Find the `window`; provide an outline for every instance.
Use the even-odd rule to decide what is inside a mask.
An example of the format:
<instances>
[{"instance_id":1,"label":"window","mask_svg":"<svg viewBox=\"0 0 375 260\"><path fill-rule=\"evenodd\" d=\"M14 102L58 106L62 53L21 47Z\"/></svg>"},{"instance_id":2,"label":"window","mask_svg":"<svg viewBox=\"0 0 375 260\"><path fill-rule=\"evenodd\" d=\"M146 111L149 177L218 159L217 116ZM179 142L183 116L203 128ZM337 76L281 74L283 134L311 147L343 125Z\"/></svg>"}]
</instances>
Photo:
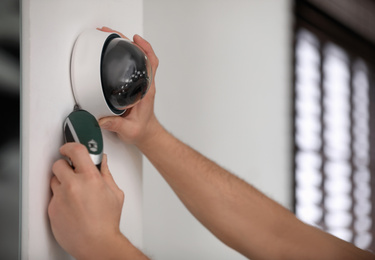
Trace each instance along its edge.
<instances>
[{"instance_id":1,"label":"window","mask_svg":"<svg viewBox=\"0 0 375 260\"><path fill-rule=\"evenodd\" d=\"M369 50L375 52L375 46L353 33L328 14L310 2L321 2L319 1L296 1L295 64L294 104L295 176L295 213L301 220L318 227L361 248L375 251L374 216L375 185L373 165L375 162L371 155L375 149L375 142L371 143L374 129L371 125L375 119L375 96L370 94L375 86L371 83L374 75L372 58L365 54ZM352 46L363 47L359 49Z\"/></svg>"}]
</instances>

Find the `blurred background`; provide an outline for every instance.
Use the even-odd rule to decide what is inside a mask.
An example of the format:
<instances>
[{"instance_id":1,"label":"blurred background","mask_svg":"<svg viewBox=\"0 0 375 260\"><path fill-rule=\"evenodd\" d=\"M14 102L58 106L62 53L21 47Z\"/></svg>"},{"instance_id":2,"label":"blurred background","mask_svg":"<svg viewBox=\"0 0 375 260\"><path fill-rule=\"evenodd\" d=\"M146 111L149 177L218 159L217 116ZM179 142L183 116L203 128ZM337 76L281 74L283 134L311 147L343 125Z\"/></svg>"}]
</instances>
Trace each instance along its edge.
<instances>
[{"instance_id":1,"label":"blurred background","mask_svg":"<svg viewBox=\"0 0 375 260\"><path fill-rule=\"evenodd\" d=\"M19 220L19 150L20 144L19 140L20 126L20 27L20 5L18 0L0 0L0 107L2 123L0 139L0 259L18 259Z\"/></svg>"},{"instance_id":2,"label":"blurred background","mask_svg":"<svg viewBox=\"0 0 375 260\"><path fill-rule=\"evenodd\" d=\"M294 211L301 220L324 230L363 249L375 251L375 155L374 151L375 143L375 100L374 96L375 32L370 26L375 23L375 1L371 0L350 1L334 0L327 1L317 0L299 1L294 4L294 65L293 94L294 112L293 116L294 126L293 138L294 142Z\"/></svg>"}]
</instances>

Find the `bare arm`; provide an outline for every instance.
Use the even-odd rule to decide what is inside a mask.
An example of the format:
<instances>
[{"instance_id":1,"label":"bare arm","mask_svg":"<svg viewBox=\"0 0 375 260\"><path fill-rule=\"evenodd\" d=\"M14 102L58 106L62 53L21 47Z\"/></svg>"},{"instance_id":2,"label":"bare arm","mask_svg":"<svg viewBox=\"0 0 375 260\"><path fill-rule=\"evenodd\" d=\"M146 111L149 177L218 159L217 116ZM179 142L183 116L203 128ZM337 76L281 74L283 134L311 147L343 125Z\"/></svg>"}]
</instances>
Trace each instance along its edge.
<instances>
[{"instance_id":1,"label":"bare arm","mask_svg":"<svg viewBox=\"0 0 375 260\"><path fill-rule=\"evenodd\" d=\"M159 124L155 123L155 136L137 145L158 170L192 214L217 237L229 246L252 259L374 259L372 255L317 229L302 223L290 212L245 182L228 172L178 140L163 129Z\"/></svg>"},{"instance_id":2,"label":"bare arm","mask_svg":"<svg viewBox=\"0 0 375 260\"><path fill-rule=\"evenodd\" d=\"M251 259L375 259L372 254L359 249L352 245L299 221L294 215L284 208L258 191L253 187L230 173L181 142L170 134L163 128L155 117L154 110L155 83L153 82L148 93L139 105L135 106L129 115L123 118L119 117L109 117L100 120L100 124L103 128L117 133L122 140L136 145L150 160L192 214L215 235L226 244ZM153 68L154 76L158 65L158 60L150 44L135 37L135 42L141 46L149 58Z\"/></svg>"},{"instance_id":3,"label":"bare arm","mask_svg":"<svg viewBox=\"0 0 375 260\"><path fill-rule=\"evenodd\" d=\"M150 160L192 214L217 237L226 244L251 259L371 259L375 259L371 253L358 249L353 245L314 228L301 222L290 212L264 195L253 187L225 170L175 138L162 127L153 115L148 123L148 134L142 133L143 138L133 142ZM112 131L121 131L123 123L119 120L111 122Z\"/></svg>"}]
</instances>

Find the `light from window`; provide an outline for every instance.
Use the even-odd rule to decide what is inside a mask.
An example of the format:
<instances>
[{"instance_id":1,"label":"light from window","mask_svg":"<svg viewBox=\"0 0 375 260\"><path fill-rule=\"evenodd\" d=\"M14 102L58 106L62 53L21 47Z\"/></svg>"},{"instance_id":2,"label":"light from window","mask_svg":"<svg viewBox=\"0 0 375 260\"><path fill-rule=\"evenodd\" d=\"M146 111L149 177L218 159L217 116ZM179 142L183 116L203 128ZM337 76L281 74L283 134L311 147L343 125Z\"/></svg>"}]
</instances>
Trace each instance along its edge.
<instances>
[{"instance_id":1,"label":"light from window","mask_svg":"<svg viewBox=\"0 0 375 260\"><path fill-rule=\"evenodd\" d=\"M369 248L373 239L371 232L371 194L369 160L370 149L369 140L369 90L368 71L365 63L359 59L351 57L346 51L333 43L327 42L322 43L314 34L302 28L298 33L295 52L296 57L295 106L295 142L296 146L295 163L296 193L296 214L302 221L320 228L363 249Z\"/></svg>"}]
</instances>

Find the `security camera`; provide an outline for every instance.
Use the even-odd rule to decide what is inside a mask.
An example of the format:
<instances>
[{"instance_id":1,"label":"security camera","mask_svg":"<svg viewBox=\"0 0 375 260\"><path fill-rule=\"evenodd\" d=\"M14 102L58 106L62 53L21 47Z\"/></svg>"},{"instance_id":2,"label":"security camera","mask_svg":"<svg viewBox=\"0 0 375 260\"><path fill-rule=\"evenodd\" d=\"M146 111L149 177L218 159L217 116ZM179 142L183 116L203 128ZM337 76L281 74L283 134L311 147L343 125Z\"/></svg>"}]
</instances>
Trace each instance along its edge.
<instances>
[{"instance_id":1,"label":"security camera","mask_svg":"<svg viewBox=\"0 0 375 260\"><path fill-rule=\"evenodd\" d=\"M78 37L74 45L71 60L71 78L74 97L77 105L91 113L98 119L106 116L121 115L129 108L133 106L143 98L149 89L152 80L151 65L146 55L137 45L115 33L109 33L93 29L89 29L81 33Z\"/></svg>"}]
</instances>

